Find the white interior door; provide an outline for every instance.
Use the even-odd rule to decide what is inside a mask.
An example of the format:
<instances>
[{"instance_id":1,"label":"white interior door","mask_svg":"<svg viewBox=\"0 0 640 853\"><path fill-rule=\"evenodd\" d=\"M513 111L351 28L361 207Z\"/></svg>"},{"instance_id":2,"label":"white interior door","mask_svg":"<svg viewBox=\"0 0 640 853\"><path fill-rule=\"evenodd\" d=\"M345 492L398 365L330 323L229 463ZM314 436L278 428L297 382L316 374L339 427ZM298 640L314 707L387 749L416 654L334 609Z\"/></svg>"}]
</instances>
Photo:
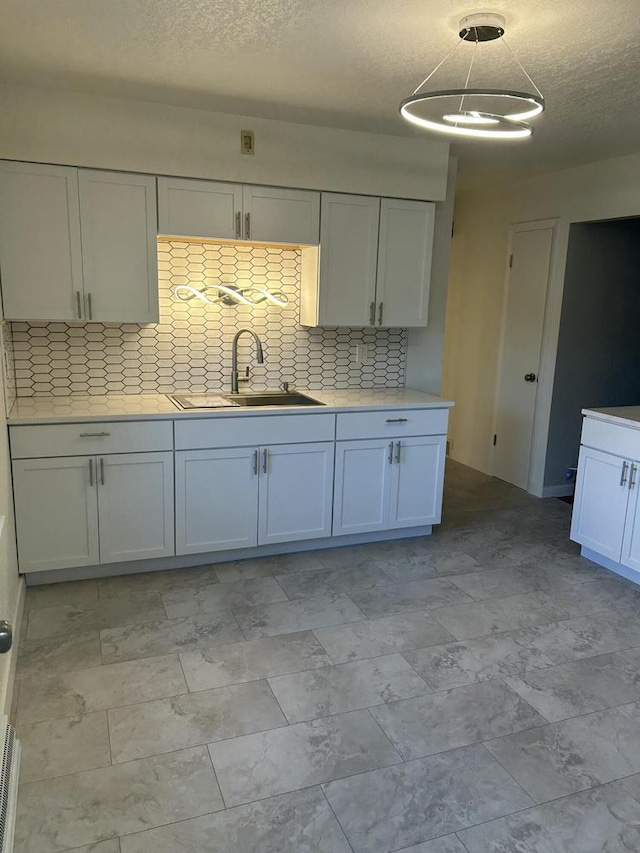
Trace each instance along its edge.
<instances>
[{"instance_id":1,"label":"white interior door","mask_svg":"<svg viewBox=\"0 0 640 853\"><path fill-rule=\"evenodd\" d=\"M493 475L524 489L528 489L530 461L544 320L554 229L552 225L537 227L533 224L513 227L511 235L511 257L506 296L496 410L493 467Z\"/></svg>"},{"instance_id":2,"label":"white interior door","mask_svg":"<svg viewBox=\"0 0 640 853\"><path fill-rule=\"evenodd\" d=\"M173 452L154 452L103 456L97 458L97 472L100 537L100 562L104 563L169 556L174 555L174 517Z\"/></svg>"},{"instance_id":3,"label":"white interior door","mask_svg":"<svg viewBox=\"0 0 640 853\"><path fill-rule=\"evenodd\" d=\"M155 177L123 173L79 170L80 215L82 236L82 252L86 306L85 319L106 322L157 323L159 319L157 274L157 222Z\"/></svg>"},{"instance_id":4,"label":"white interior door","mask_svg":"<svg viewBox=\"0 0 640 853\"><path fill-rule=\"evenodd\" d=\"M23 460L13 462L13 479L19 562L20 572L38 571L90 565L99 563L98 532L98 513L96 487L96 461L94 457L72 457Z\"/></svg>"},{"instance_id":5,"label":"white interior door","mask_svg":"<svg viewBox=\"0 0 640 853\"><path fill-rule=\"evenodd\" d=\"M576 489L572 518L571 539L592 550L617 562L621 560L622 547L629 492L628 485L629 463L616 456L583 446L580 451Z\"/></svg>"},{"instance_id":6,"label":"white interior door","mask_svg":"<svg viewBox=\"0 0 640 853\"><path fill-rule=\"evenodd\" d=\"M258 472L255 448L233 448L220 450L184 451L175 453L176 499L176 554L186 554L257 546L258 514Z\"/></svg>"},{"instance_id":7,"label":"white interior door","mask_svg":"<svg viewBox=\"0 0 640 853\"><path fill-rule=\"evenodd\" d=\"M297 445L277 445L261 449L261 476L259 490L259 544L275 543L319 538L331 535L334 446L333 442L322 442Z\"/></svg>"},{"instance_id":8,"label":"white interior door","mask_svg":"<svg viewBox=\"0 0 640 853\"><path fill-rule=\"evenodd\" d=\"M389 508L390 480L393 461L393 443L386 439L343 441L336 443L336 466L335 475L333 535L339 535L389 529Z\"/></svg>"},{"instance_id":9,"label":"white interior door","mask_svg":"<svg viewBox=\"0 0 640 853\"><path fill-rule=\"evenodd\" d=\"M441 519L442 499L446 442L446 436L398 438L394 444L394 460L390 499L389 524L390 528L401 528L439 523Z\"/></svg>"},{"instance_id":10,"label":"white interior door","mask_svg":"<svg viewBox=\"0 0 640 853\"><path fill-rule=\"evenodd\" d=\"M412 201L382 198L381 203L377 279L377 309L376 318L378 325L389 327L418 327L427 325L432 260L435 213L435 204L431 202Z\"/></svg>"}]
</instances>

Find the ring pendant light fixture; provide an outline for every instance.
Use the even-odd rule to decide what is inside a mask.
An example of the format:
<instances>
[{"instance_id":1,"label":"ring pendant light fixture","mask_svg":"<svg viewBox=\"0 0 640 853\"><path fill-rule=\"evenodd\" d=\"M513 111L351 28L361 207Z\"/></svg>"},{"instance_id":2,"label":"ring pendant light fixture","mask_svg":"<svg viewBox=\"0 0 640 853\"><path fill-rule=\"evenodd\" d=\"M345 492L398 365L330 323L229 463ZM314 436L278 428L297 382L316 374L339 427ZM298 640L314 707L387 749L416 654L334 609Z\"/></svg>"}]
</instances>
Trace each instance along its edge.
<instances>
[{"instance_id":1,"label":"ring pendant light fixture","mask_svg":"<svg viewBox=\"0 0 640 853\"><path fill-rule=\"evenodd\" d=\"M504 39L505 20L502 15L491 13L476 13L465 17L460 22L459 41L438 65L400 105L400 112L404 119L419 127L457 137L483 139L514 139L530 137L533 131L528 121L543 112L545 104L542 94ZM530 93L517 90L489 88L470 88L469 84L479 45L484 42L493 41L499 39L535 91ZM452 56L464 41L473 43L473 49L464 87L426 91L424 87Z\"/></svg>"}]
</instances>

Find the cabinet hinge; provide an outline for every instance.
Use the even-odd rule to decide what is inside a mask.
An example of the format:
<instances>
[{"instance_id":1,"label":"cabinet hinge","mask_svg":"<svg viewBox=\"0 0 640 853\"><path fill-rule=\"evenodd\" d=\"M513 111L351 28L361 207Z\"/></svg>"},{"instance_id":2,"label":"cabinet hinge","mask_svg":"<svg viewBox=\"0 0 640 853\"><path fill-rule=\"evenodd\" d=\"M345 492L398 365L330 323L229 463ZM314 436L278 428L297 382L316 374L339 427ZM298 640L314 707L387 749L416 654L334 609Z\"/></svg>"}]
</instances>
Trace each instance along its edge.
<instances>
[{"instance_id":1,"label":"cabinet hinge","mask_svg":"<svg viewBox=\"0 0 640 853\"><path fill-rule=\"evenodd\" d=\"M497 434L494 434L493 439L493 446L496 446L497 444Z\"/></svg>"},{"instance_id":2,"label":"cabinet hinge","mask_svg":"<svg viewBox=\"0 0 640 853\"><path fill-rule=\"evenodd\" d=\"M509 264L509 268L512 268L513 266L513 258L514 258L513 254L510 255Z\"/></svg>"}]
</instances>

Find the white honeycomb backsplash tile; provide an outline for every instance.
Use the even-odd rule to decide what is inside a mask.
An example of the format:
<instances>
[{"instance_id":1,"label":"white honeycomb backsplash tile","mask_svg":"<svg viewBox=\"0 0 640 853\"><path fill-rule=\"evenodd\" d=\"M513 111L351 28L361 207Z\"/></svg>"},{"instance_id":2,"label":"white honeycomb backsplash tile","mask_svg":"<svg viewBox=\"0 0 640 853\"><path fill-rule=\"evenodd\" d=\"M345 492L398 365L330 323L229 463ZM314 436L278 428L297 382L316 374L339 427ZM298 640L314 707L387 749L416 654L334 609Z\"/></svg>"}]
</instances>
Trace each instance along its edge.
<instances>
[{"instance_id":1,"label":"white honeycomb backsplash tile","mask_svg":"<svg viewBox=\"0 0 640 853\"><path fill-rule=\"evenodd\" d=\"M407 333L400 329L303 328L298 323L301 276L301 249L288 248L159 241L159 277L160 323L156 325L116 324L27 323L13 322L6 343L17 396L156 392L169 393L175 390L206 391L229 385L232 338L240 328L251 327L264 343L265 364L255 364L250 336L241 339L239 365L251 365L251 381L247 387L256 390L279 387L283 381L307 388L398 387L404 384ZM188 283L199 286L208 281L238 285L245 281L283 291L289 300L285 308L264 304L251 306L206 305L197 299L186 303L175 298L173 286ZM354 347L360 342L368 345L370 363L359 365L354 362Z\"/></svg>"}]
</instances>

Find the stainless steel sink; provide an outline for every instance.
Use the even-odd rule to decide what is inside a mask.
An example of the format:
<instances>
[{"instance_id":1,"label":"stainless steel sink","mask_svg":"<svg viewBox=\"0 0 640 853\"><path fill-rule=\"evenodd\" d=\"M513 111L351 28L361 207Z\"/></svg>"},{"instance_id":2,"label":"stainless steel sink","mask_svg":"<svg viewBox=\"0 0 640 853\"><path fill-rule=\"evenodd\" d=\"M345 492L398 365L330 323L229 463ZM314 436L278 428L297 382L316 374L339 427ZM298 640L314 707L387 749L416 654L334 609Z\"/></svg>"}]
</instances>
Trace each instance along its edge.
<instances>
[{"instance_id":1,"label":"stainless steel sink","mask_svg":"<svg viewBox=\"0 0 640 853\"><path fill-rule=\"evenodd\" d=\"M197 409L237 407L282 406L320 406L324 404L304 394L294 391L289 392L263 392L231 394L227 395L218 393L201 393L178 395L172 395L171 399L183 410Z\"/></svg>"},{"instance_id":2,"label":"stainless steel sink","mask_svg":"<svg viewBox=\"0 0 640 853\"><path fill-rule=\"evenodd\" d=\"M324 404L304 394L293 391L291 392L268 392L246 393L224 395L226 400L228 400L234 405L243 407L260 406L320 406Z\"/></svg>"}]
</instances>

